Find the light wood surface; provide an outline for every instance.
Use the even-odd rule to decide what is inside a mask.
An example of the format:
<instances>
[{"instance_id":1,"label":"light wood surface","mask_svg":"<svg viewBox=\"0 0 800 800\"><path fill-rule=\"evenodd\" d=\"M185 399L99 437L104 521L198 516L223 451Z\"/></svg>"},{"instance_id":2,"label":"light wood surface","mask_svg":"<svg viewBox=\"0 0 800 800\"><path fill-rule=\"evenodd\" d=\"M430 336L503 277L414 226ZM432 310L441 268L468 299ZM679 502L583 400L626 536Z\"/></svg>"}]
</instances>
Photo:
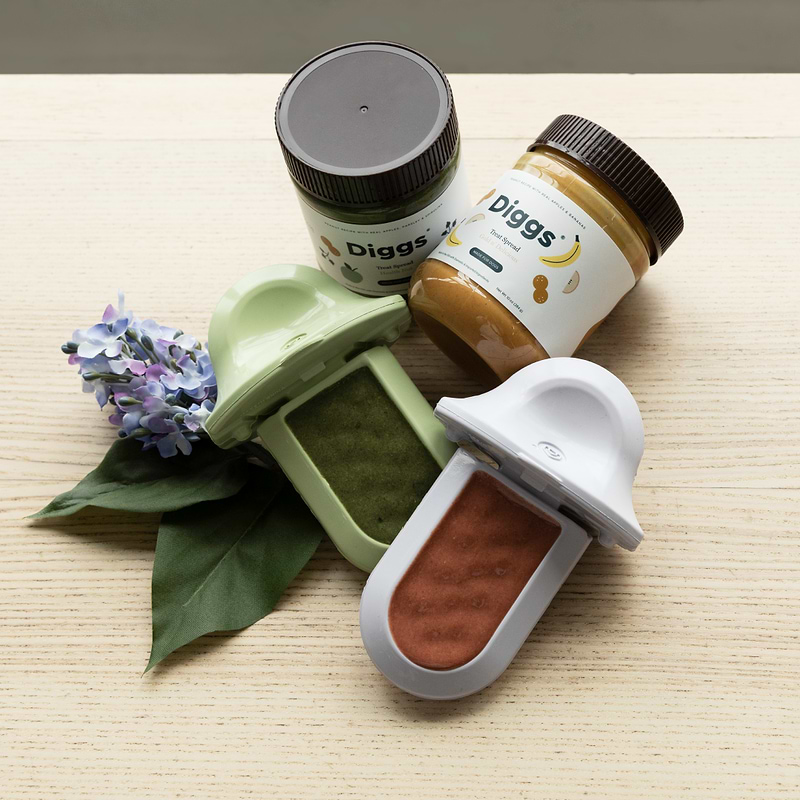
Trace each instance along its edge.
<instances>
[{"instance_id":1,"label":"light wood surface","mask_svg":"<svg viewBox=\"0 0 800 800\"><path fill-rule=\"evenodd\" d=\"M0 77L0 267L2 274L0 461L0 796L5 800L145 798L368 798L485 799L800 798L800 370L798 366L800 121L799 76L452 76L474 197L508 167L557 112L584 113L630 141L661 173L683 206L687 231L579 354L609 367L632 389L645 418L646 448L634 499L647 538L635 554L592 546L505 675L490 688L466 701L438 704L408 697L381 678L361 647L357 611L364 577L325 544L270 617L237 635L212 635L188 646L143 678L150 638L149 584L157 519L91 510L74 518L33 524L22 519L95 466L115 434L58 349L74 328L91 324L121 286L135 311L203 336L217 298L238 276L268 263L312 260L312 252L274 137L270 116L283 76ZM395 351L428 398L478 389L413 330Z\"/></svg>"}]
</instances>

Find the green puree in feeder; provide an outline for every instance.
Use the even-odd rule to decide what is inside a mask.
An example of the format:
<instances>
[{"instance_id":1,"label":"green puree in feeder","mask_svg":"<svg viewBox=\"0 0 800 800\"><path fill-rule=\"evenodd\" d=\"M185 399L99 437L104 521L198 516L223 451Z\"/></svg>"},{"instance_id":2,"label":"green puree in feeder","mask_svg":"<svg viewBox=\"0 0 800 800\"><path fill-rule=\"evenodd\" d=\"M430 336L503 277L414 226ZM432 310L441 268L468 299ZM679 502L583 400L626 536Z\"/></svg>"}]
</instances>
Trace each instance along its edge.
<instances>
[{"instance_id":1,"label":"green puree in feeder","mask_svg":"<svg viewBox=\"0 0 800 800\"><path fill-rule=\"evenodd\" d=\"M386 544L391 543L440 473L440 467L368 368L360 368L350 373L288 414L286 420L291 431L355 522L369 537Z\"/></svg>"},{"instance_id":2,"label":"green puree in feeder","mask_svg":"<svg viewBox=\"0 0 800 800\"><path fill-rule=\"evenodd\" d=\"M242 278L221 299L209 328L210 351L219 383L219 399L205 427L217 446L231 447L257 436L341 552L353 565L368 572L373 569L456 450L427 401L388 348L410 325L410 312L401 296L364 297L349 291L319 270L301 265L272 265Z\"/></svg>"}]
</instances>

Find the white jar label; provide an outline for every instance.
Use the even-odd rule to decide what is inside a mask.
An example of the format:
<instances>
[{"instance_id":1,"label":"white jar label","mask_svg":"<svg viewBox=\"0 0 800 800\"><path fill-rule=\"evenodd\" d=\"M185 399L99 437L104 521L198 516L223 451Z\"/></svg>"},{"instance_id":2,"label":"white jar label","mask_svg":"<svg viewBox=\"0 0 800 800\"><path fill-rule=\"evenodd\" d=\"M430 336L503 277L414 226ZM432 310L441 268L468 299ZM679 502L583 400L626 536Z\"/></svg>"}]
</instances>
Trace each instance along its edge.
<instances>
[{"instance_id":1,"label":"white jar label","mask_svg":"<svg viewBox=\"0 0 800 800\"><path fill-rule=\"evenodd\" d=\"M600 226L579 206L544 180L514 168L506 173L430 255L455 268L491 294L519 319L536 338L550 356L571 356L589 331L606 317L618 302L635 284L633 271L620 250Z\"/></svg>"},{"instance_id":2,"label":"white jar label","mask_svg":"<svg viewBox=\"0 0 800 800\"><path fill-rule=\"evenodd\" d=\"M443 193L430 204L416 214L384 224L372 225L358 225L336 221L319 213L300 197L300 205L316 250L317 259L321 270L352 290L369 296L383 296L407 292L412 273L443 237L449 234L469 204L466 173L460 164L453 179Z\"/></svg>"}]
</instances>

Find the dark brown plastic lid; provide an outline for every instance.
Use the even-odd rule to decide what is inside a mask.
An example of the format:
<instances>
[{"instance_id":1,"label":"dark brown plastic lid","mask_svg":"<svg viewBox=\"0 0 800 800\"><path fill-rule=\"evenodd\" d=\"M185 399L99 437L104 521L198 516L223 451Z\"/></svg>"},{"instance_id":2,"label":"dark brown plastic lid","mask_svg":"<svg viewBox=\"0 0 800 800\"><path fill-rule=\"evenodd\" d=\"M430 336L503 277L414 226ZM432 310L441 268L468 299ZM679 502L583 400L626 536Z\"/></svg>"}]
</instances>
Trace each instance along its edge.
<instances>
[{"instance_id":1,"label":"dark brown plastic lid","mask_svg":"<svg viewBox=\"0 0 800 800\"><path fill-rule=\"evenodd\" d=\"M332 49L310 60L291 77L278 99L275 116L276 129L289 172L294 179L310 195L333 204L355 208L387 205L418 193L435 180L450 161L458 144L458 124L450 86L443 73L423 55L402 45L385 42L359 42Z\"/></svg>"},{"instance_id":2,"label":"dark brown plastic lid","mask_svg":"<svg viewBox=\"0 0 800 800\"><path fill-rule=\"evenodd\" d=\"M634 150L604 128L584 118L573 115L559 115L540 135L527 150L546 145L562 151L592 170L622 196L639 218L652 237L657 252L651 257L651 264L655 263L680 234L684 226L683 216L673 195L658 175Z\"/></svg>"}]
</instances>

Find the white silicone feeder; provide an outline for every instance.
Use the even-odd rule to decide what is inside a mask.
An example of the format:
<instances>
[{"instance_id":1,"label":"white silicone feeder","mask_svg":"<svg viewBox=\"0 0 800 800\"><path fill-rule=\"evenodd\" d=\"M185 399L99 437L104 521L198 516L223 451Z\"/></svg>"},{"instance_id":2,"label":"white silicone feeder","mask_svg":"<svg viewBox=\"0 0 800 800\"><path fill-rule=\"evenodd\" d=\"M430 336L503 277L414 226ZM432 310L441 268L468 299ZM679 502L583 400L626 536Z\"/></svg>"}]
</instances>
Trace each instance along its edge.
<instances>
[{"instance_id":1,"label":"white silicone feeder","mask_svg":"<svg viewBox=\"0 0 800 800\"><path fill-rule=\"evenodd\" d=\"M504 671L594 537L603 545L634 550L644 537L633 510L632 485L643 451L643 427L637 404L627 388L614 375L594 363L574 358L553 358L523 368L496 389L467 399L442 398L434 413L445 425L448 438L461 446L371 574L362 595L360 613L362 637L369 656L384 675L403 690L428 699L453 699L472 694L489 685ZM388 623L389 606L396 586L471 476L478 471L486 472L561 525L561 532L481 652L465 665L445 670L427 669L409 660L394 643Z\"/></svg>"}]
</instances>

